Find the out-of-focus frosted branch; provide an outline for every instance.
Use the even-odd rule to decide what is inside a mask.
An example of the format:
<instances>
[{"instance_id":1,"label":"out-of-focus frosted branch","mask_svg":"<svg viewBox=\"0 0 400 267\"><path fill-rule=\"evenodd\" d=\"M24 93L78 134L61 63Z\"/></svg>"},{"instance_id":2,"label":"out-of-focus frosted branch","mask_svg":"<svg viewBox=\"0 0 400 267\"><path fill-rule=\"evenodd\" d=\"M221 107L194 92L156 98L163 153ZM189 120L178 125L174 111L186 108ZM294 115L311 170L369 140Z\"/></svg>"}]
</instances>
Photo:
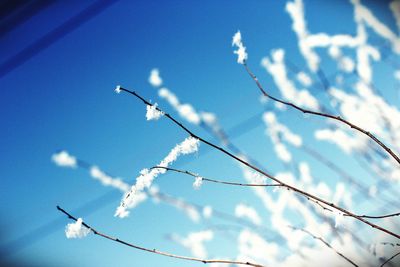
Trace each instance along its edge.
<instances>
[{"instance_id":1,"label":"out-of-focus frosted branch","mask_svg":"<svg viewBox=\"0 0 400 267\"><path fill-rule=\"evenodd\" d=\"M250 76L255 82L259 89L265 97L267 97L272 100L285 105L289 106L306 114L310 114L327 118L339 121L345 124L370 138L380 146L392 157L400 164L400 158L388 147L379 139L374 135L370 132L365 130L358 126L342 118L342 117L316 111L314 111L302 108L290 102L285 101L275 97L267 93L257 78L250 69L245 62L243 65Z\"/></svg>"},{"instance_id":2,"label":"out-of-focus frosted branch","mask_svg":"<svg viewBox=\"0 0 400 267\"><path fill-rule=\"evenodd\" d=\"M393 259L399 255L400 255L400 252L399 252L395 254L384 262L383 261L382 265L379 266L382 267L388 263Z\"/></svg>"},{"instance_id":3,"label":"out-of-focus frosted branch","mask_svg":"<svg viewBox=\"0 0 400 267\"><path fill-rule=\"evenodd\" d=\"M287 226L290 228L294 230L302 231L303 232L320 241L325 245L332 250L341 257L350 263L354 266L358 267L358 265L356 264L351 260L340 252L338 251L334 248L326 241L321 237L319 237L315 235L309 231L305 229L299 228L292 226Z\"/></svg>"}]
</instances>

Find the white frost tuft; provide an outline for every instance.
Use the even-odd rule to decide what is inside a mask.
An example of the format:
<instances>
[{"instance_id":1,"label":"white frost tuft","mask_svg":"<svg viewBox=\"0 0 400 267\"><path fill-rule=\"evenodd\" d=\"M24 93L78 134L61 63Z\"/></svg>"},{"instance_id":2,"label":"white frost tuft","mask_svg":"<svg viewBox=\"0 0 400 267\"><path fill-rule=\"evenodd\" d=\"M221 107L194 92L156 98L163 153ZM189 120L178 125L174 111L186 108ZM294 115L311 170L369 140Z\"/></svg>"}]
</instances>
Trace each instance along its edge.
<instances>
[{"instance_id":1,"label":"white frost tuft","mask_svg":"<svg viewBox=\"0 0 400 267\"><path fill-rule=\"evenodd\" d=\"M146 110L146 119L149 120L157 120L162 116L165 114L161 111L157 110L157 103L153 104L155 105L147 105Z\"/></svg>"},{"instance_id":2,"label":"white frost tuft","mask_svg":"<svg viewBox=\"0 0 400 267\"><path fill-rule=\"evenodd\" d=\"M83 221L82 218L78 218L78 219L75 223L71 223L66 226L65 233L67 238L81 238L86 236L90 233L90 229L82 225Z\"/></svg>"},{"instance_id":3,"label":"white frost tuft","mask_svg":"<svg viewBox=\"0 0 400 267\"><path fill-rule=\"evenodd\" d=\"M246 52L246 48L243 44L241 38L241 34L239 30L233 37L232 46L236 46L237 48L238 49L233 52L238 55L238 57L237 62L240 64L244 64L248 57L248 56Z\"/></svg>"},{"instance_id":4,"label":"white frost tuft","mask_svg":"<svg viewBox=\"0 0 400 267\"><path fill-rule=\"evenodd\" d=\"M114 91L118 94L121 92L121 86L119 85L117 85Z\"/></svg>"},{"instance_id":5,"label":"white frost tuft","mask_svg":"<svg viewBox=\"0 0 400 267\"><path fill-rule=\"evenodd\" d=\"M199 176L198 175L195 179L195 180L193 184L193 188L197 190L200 189L201 186L203 182L203 178Z\"/></svg>"}]
</instances>

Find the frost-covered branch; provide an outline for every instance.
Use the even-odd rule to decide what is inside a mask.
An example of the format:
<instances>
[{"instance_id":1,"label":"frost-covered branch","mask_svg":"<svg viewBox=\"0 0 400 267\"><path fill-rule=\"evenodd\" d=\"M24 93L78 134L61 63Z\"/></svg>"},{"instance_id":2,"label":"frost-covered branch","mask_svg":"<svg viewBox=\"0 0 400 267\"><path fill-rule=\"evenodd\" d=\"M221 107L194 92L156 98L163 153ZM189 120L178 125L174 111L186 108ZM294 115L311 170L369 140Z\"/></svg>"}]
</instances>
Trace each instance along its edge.
<instances>
[{"instance_id":1,"label":"frost-covered branch","mask_svg":"<svg viewBox=\"0 0 400 267\"><path fill-rule=\"evenodd\" d=\"M135 249L155 254L163 256L175 258L184 260L200 262L206 264L218 263L227 264L231 264L244 265L258 267L264 267L261 265L249 262L213 259L204 259L185 256L178 255L153 249L147 248L133 244L115 237L105 234L97 230L91 226L81 220L80 223L94 234L104 238L121 244ZM78 219L69 213L59 206L56 207L60 212L64 214L70 219L78 223Z\"/></svg>"},{"instance_id":2,"label":"frost-covered branch","mask_svg":"<svg viewBox=\"0 0 400 267\"><path fill-rule=\"evenodd\" d=\"M214 144L202 138L191 131L181 123L169 114L165 112L165 117L166 117L192 137L209 146L232 158L246 166L261 174L275 182L285 187L289 190L291 190L304 196L314 200L320 203L330 207L342 213L354 218L363 223L368 225L373 228L400 239L400 234L394 233L393 231L370 222L359 216L337 205L312 194L302 190L294 186L288 184L278 179L272 175L253 165L244 160L221 147ZM121 91L123 91L134 96L142 101L146 105L153 105L145 99L134 91L129 90L121 87ZM157 107L155 108L161 112L164 112Z\"/></svg>"}]
</instances>

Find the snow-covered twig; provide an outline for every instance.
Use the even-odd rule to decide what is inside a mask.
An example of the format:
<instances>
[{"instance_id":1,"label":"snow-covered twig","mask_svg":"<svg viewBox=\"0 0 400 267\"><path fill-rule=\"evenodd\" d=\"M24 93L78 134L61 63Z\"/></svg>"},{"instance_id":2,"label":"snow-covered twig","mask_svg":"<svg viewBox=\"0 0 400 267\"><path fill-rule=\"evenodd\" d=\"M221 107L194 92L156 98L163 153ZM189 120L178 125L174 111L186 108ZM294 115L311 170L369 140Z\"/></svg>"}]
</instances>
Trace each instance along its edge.
<instances>
[{"instance_id":1,"label":"snow-covered twig","mask_svg":"<svg viewBox=\"0 0 400 267\"><path fill-rule=\"evenodd\" d=\"M217 263L230 264L244 265L258 267L263 267L263 266L255 263L240 261L234 261L214 259L205 259L183 256L161 251L155 249L151 249L136 245L120 239L116 237L110 236L101 232L84 222L81 224L87 228L96 235L100 236L104 238L121 244L135 249L163 256L175 258L185 260L192 261L201 262L205 264ZM79 220L59 206L57 206L57 209L64 214L70 219L76 222Z\"/></svg>"}]
</instances>

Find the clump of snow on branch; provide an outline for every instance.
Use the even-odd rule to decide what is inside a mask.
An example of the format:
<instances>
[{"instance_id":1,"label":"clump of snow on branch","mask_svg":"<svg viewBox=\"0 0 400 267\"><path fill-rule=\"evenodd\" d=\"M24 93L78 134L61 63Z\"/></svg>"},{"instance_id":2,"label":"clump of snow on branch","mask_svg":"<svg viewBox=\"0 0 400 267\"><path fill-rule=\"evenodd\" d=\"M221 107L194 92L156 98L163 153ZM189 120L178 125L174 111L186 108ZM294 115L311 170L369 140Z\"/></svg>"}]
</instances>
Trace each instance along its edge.
<instances>
[{"instance_id":1,"label":"clump of snow on branch","mask_svg":"<svg viewBox=\"0 0 400 267\"><path fill-rule=\"evenodd\" d=\"M121 91L121 86L119 85L118 84L114 90L118 95Z\"/></svg>"},{"instance_id":2,"label":"clump of snow on branch","mask_svg":"<svg viewBox=\"0 0 400 267\"><path fill-rule=\"evenodd\" d=\"M317 99L313 96L305 89L297 89L293 81L289 79L286 66L284 60L285 53L283 49L272 50L271 59L267 57L262 59L261 64L270 74L273 78L275 83L280 91L283 97L289 101L301 107L308 108L314 110L319 110L319 104Z\"/></svg>"},{"instance_id":3,"label":"clump of snow on branch","mask_svg":"<svg viewBox=\"0 0 400 267\"><path fill-rule=\"evenodd\" d=\"M253 224L257 225L261 225L262 221L256 210L252 207L241 203L235 207L235 216L241 218L246 218L250 220Z\"/></svg>"},{"instance_id":4,"label":"clump of snow on branch","mask_svg":"<svg viewBox=\"0 0 400 267\"><path fill-rule=\"evenodd\" d=\"M131 188L124 196L120 204L115 213L115 217L116 216L123 218L129 215L128 209L130 208L131 204L136 202L138 196L145 188L149 188L154 180L157 176L166 172L166 170L161 168L154 168L150 170L148 169L143 169L140 173L140 175L136 178L136 182ZM167 167L177 159L181 155L193 153L197 151L199 146L199 140L193 137L188 137L182 142L174 147L168 155L162 160L158 166L163 167Z\"/></svg>"},{"instance_id":5,"label":"clump of snow on branch","mask_svg":"<svg viewBox=\"0 0 400 267\"><path fill-rule=\"evenodd\" d=\"M78 218L76 222L67 224L65 231L66 237L69 238L82 238L86 236L90 233L90 229L86 227L82 224L83 222L82 218Z\"/></svg>"},{"instance_id":6,"label":"clump of snow on branch","mask_svg":"<svg viewBox=\"0 0 400 267\"><path fill-rule=\"evenodd\" d=\"M199 176L197 176L196 175L195 180L193 184L193 187L194 189L199 190L203 183L203 178Z\"/></svg>"},{"instance_id":7,"label":"clump of snow on branch","mask_svg":"<svg viewBox=\"0 0 400 267\"><path fill-rule=\"evenodd\" d=\"M233 37L232 46L236 46L237 48L238 49L233 52L238 55L237 62L240 64L244 64L248 57L247 53L246 52L246 47L243 45L240 31L237 31Z\"/></svg>"},{"instance_id":8,"label":"clump of snow on branch","mask_svg":"<svg viewBox=\"0 0 400 267\"><path fill-rule=\"evenodd\" d=\"M67 151L63 150L59 152L54 154L53 154L51 158L54 163L59 166L64 167L76 168L77 166L77 162L76 158L68 153Z\"/></svg>"},{"instance_id":9,"label":"clump of snow on branch","mask_svg":"<svg viewBox=\"0 0 400 267\"><path fill-rule=\"evenodd\" d=\"M157 68L153 68L155 69L152 69L148 80L151 85L155 87L158 87L162 85L163 81L161 77L160 78L159 70Z\"/></svg>"},{"instance_id":10,"label":"clump of snow on branch","mask_svg":"<svg viewBox=\"0 0 400 267\"><path fill-rule=\"evenodd\" d=\"M146 119L149 120L158 120L161 116L165 115L163 114L165 113L157 109L157 103L153 104L155 105L147 105L146 108Z\"/></svg>"}]
</instances>

